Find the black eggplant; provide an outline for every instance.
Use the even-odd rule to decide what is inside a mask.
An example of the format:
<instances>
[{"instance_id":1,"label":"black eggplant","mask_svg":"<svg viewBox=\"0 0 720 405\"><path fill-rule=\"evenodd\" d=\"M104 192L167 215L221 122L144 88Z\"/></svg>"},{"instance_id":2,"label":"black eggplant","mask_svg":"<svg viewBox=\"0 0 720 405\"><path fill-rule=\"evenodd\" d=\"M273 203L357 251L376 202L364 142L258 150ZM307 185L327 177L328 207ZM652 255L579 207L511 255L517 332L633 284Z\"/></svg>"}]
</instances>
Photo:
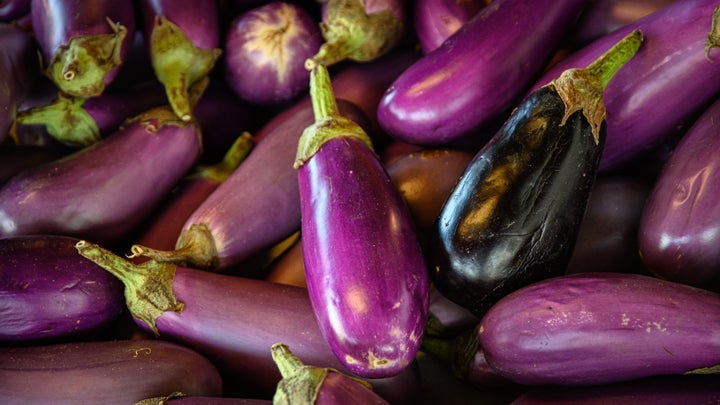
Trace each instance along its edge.
<instances>
[{"instance_id":1,"label":"black eggplant","mask_svg":"<svg viewBox=\"0 0 720 405\"><path fill-rule=\"evenodd\" d=\"M550 84L535 91L522 101L494 137L476 154L446 201L432 233L428 263L435 285L442 294L480 316L496 301L517 288L565 272L596 175L606 136L603 90L613 76L635 53L642 42L642 33L635 30L585 69L567 70Z\"/></svg>"}]
</instances>

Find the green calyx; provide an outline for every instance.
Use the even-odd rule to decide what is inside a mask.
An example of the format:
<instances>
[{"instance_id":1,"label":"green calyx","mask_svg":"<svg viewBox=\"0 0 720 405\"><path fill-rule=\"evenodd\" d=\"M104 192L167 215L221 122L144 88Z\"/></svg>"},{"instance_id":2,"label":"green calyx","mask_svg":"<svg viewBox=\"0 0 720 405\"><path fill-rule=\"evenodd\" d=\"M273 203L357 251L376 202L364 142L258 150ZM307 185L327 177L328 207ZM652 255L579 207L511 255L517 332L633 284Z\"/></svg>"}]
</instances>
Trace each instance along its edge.
<instances>
[{"instance_id":1,"label":"green calyx","mask_svg":"<svg viewBox=\"0 0 720 405\"><path fill-rule=\"evenodd\" d=\"M403 21L397 18L389 9L381 12L369 14L365 12L364 2L357 0L328 0L326 7L326 22L320 24L321 32L325 40L317 54L305 61L306 69L311 70L318 64L329 66L347 59L359 62L371 61L389 52L401 39L405 28Z\"/></svg>"},{"instance_id":2,"label":"green calyx","mask_svg":"<svg viewBox=\"0 0 720 405\"><path fill-rule=\"evenodd\" d=\"M219 184L226 180L245 159L249 154L254 145L252 135L247 132L243 132L234 142L228 150L221 161L215 164L207 165L198 165L190 176L194 178L202 178L209 179Z\"/></svg>"},{"instance_id":3,"label":"green calyx","mask_svg":"<svg viewBox=\"0 0 720 405\"><path fill-rule=\"evenodd\" d=\"M184 304L178 301L174 295L172 288L176 265L156 262L151 260L140 264L135 264L117 255L98 245L84 241L80 241L74 246L82 256L92 261L118 278L125 286L125 296L127 306L132 315L147 324L157 337L159 333L156 326L156 320L166 311L182 312Z\"/></svg>"},{"instance_id":4,"label":"green calyx","mask_svg":"<svg viewBox=\"0 0 720 405\"><path fill-rule=\"evenodd\" d=\"M16 119L18 123L25 125L42 125L51 136L67 146L81 148L91 145L101 140L101 135L96 122L83 107L85 99L73 97L60 93L54 101L48 104L31 108L20 113Z\"/></svg>"},{"instance_id":5,"label":"green calyx","mask_svg":"<svg viewBox=\"0 0 720 405\"><path fill-rule=\"evenodd\" d=\"M315 118L315 122L304 130L298 142L298 148L294 165L296 169L301 166L318 151L323 144L331 139L339 137L351 137L361 140L369 149L374 150L371 139L359 125L353 121L340 115L333 91L329 72L324 65L316 65L310 73L310 94Z\"/></svg>"},{"instance_id":6,"label":"green calyx","mask_svg":"<svg viewBox=\"0 0 720 405\"><path fill-rule=\"evenodd\" d=\"M146 257L160 263L166 263L177 265L189 266L194 268L213 271L217 267L219 261L215 242L211 232L205 224L194 224L187 229L182 230L178 238L176 250L167 251L154 249L136 244L131 247L131 254L128 258Z\"/></svg>"},{"instance_id":7,"label":"green calyx","mask_svg":"<svg viewBox=\"0 0 720 405\"><path fill-rule=\"evenodd\" d=\"M119 23L115 23L107 19L114 33L107 34L79 36L71 39L67 45L60 46L49 63L46 74L56 85L61 91L75 97L88 98L101 95L105 88L105 76L112 70L121 65L121 50L128 30Z\"/></svg>"},{"instance_id":8,"label":"green calyx","mask_svg":"<svg viewBox=\"0 0 720 405\"><path fill-rule=\"evenodd\" d=\"M711 23L711 27L708 33L708 37L705 46L705 55L707 59L711 61L709 54L711 49L720 47L720 4L714 10Z\"/></svg>"},{"instance_id":9,"label":"green calyx","mask_svg":"<svg viewBox=\"0 0 720 405\"><path fill-rule=\"evenodd\" d=\"M566 70L557 78L547 85L559 94L565 104L565 114L562 120L561 125L575 112L581 111L586 119L590 123L595 143L599 144L600 129L606 115L605 106L603 100L603 92L610 81L621 67L635 55L643 41L643 36L640 30L635 30L619 41L610 49L584 69L579 68Z\"/></svg>"}]
</instances>

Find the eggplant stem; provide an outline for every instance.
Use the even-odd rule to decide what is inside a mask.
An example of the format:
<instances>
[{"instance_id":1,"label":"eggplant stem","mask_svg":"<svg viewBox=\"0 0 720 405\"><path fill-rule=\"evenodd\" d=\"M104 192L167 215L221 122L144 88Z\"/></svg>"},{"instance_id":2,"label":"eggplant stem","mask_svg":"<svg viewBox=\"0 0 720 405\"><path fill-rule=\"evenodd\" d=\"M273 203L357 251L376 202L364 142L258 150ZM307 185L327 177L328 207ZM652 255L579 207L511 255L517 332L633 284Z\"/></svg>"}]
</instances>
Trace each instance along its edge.
<instances>
[{"instance_id":1,"label":"eggplant stem","mask_svg":"<svg viewBox=\"0 0 720 405\"><path fill-rule=\"evenodd\" d=\"M207 165L197 165L193 173L188 176L191 178L200 178L211 179L217 183L221 183L229 177L234 171L245 159L249 154L254 145L253 136L245 130L233 143L226 153L221 161L215 164Z\"/></svg>"},{"instance_id":2,"label":"eggplant stem","mask_svg":"<svg viewBox=\"0 0 720 405\"><path fill-rule=\"evenodd\" d=\"M131 247L131 253L127 258L147 257L157 262L173 264L175 265L188 266L204 270L214 270L218 264L218 257L215 243L211 232L205 224L193 224L187 229L180 232L175 250L159 250L136 244Z\"/></svg>"},{"instance_id":3,"label":"eggplant stem","mask_svg":"<svg viewBox=\"0 0 720 405\"><path fill-rule=\"evenodd\" d=\"M711 27L708 33L708 37L705 46L705 56L708 61L712 61L709 55L711 49L720 47L720 5L714 9L712 18Z\"/></svg>"}]
</instances>

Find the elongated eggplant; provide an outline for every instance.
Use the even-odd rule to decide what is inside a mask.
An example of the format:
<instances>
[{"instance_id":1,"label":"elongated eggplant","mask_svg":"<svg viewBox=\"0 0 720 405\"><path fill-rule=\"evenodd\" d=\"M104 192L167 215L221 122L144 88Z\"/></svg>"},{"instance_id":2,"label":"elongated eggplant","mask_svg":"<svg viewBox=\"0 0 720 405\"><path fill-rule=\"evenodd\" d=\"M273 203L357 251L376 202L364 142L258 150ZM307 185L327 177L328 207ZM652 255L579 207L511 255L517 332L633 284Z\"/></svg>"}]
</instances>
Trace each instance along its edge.
<instances>
[{"instance_id":1,"label":"elongated eggplant","mask_svg":"<svg viewBox=\"0 0 720 405\"><path fill-rule=\"evenodd\" d=\"M417 0L413 6L413 19L415 32L417 36L418 42L423 53L427 54L439 47L444 41L457 31L483 8L489 4L492 0L472 0L468 1L446 0Z\"/></svg>"},{"instance_id":2,"label":"elongated eggplant","mask_svg":"<svg viewBox=\"0 0 720 405\"><path fill-rule=\"evenodd\" d=\"M31 90L34 77L32 71L39 69L32 63L37 60L35 56L36 46L32 37L27 33L8 23L0 23L0 143L5 139L16 117L17 112L22 101Z\"/></svg>"},{"instance_id":3,"label":"elongated eggplant","mask_svg":"<svg viewBox=\"0 0 720 405\"><path fill-rule=\"evenodd\" d=\"M393 184L372 147L372 141L359 125L340 115L332 90L329 74L325 65L317 65L311 73L310 91L316 123L307 127L299 141L295 164L299 185L302 221L301 230L307 287L314 311L324 337L341 363L355 374L367 377L385 377L398 374L411 363L419 348L426 321L429 293L429 282L424 259L408 207Z\"/></svg>"},{"instance_id":4,"label":"elongated eggplant","mask_svg":"<svg viewBox=\"0 0 720 405\"><path fill-rule=\"evenodd\" d=\"M322 40L319 28L309 11L299 5L283 1L272 1L265 5L241 13L232 21L225 39L225 73L226 81L241 98L250 102L262 105L274 105L289 102L308 90L309 73L304 66L305 60L319 51Z\"/></svg>"},{"instance_id":5,"label":"elongated eggplant","mask_svg":"<svg viewBox=\"0 0 720 405\"><path fill-rule=\"evenodd\" d=\"M716 333L720 328L720 294L650 276L635 274L602 272L559 276L530 285L506 296L490 309L479 324L478 337L489 365L503 376L521 384L580 385L602 384L658 375L697 373L709 373L720 368L720 341Z\"/></svg>"},{"instance_id":6,"label":"elongated eggplant","mask_svg":"<svg viewBox=\"0 0 720 405\"><path fill-rule=\"evenodd\" d=\"M484 126L494 125L494 121L503 119L548 62L565 34L587 3L580 0L498 0L485 7L441 46L415 63L401 74L387 90L378 108L378 120L382 128L395 139L423 145L438 145L451 143L472 134Z\"/></svg>"},{"instance_id":7,"label":"elongated eggplant","mask_svg":"<svg viewBox=\"0 0 720 405\"><path fill-rule=\"evenodd\" d=\"M31 0L0 0L0 22L11 22L17 19L27 15L30 13L31 5Z\"/></svg>"},{"instance_id":8,"label":"elongated eggplant","mask_svg":"<svg viewBox=\"0 0 720 405\"><path fill-rule=\"evenodd\" d=\"M338 362L319 329L306 289L259 280L220 274L151 261L136 265L95 244L82 241L75 245L80 254L102 266L125 283L127 304L139 325L156 332L163 338L176 340L189 345L205 355L218 366L225 378L227 389L233 383L242 386L241 392L254 391L260 396L273 393L281 377L272 360L270 347L279 340L293 346L296 355L317 366L336 368L344 372L350 372ZM405 372L391 378L369 380L376 391L392 403L413 403L419 388L419 376L415 367L408 367Z\"/></svg>"},{"instance_id":9,"label":"elongated eggplant","mask_svg":"<svg viewBox=\"0 0 720 405\"><path fill-rule=\"evenodd\" d=\"M204 357L192 350L174 343L158 340L117 340L73 343L17 348L0 348L0 401L4 404L79 404L83 403L102 404L130 404L145 398L166 395L178 391L193 395L220 395L222 391L222 382L217 368Z\"/></svg>"},{"instance_id":10,"label":"elongated eggplant","mask_svg":"<svg viewBox=\"0 0 720 405\"><path fill-rule=\"evenodd\" d=\"M109 84L115 79L127 56L132 44L136 27L135 20L134 2L108 0L96 1L92 7L88 7L84 2L75 0L32 0L31 5L32 26L46 66L46 75L65 93L76 97L87 98L100 95Z\"/></svg>"},{"instance_id":11,"label":"elongated eggplant","mask_svg":"<svg viewBox=\"0 0 720 405\"><path fill-rule=\"evenodd\" d=\"M103 328L120 315L124 307L121 283L98 266L78 256L74 246L78 239L59 236L25 236L0 239L0 342L28 343L81 337Z\"/></svg>"},{"instance_id":12,"label":"elongated eggplant","mask_svg":"<svg viewBox=\"0 0 720 405\"><path fill-rule=\"evenodd\" d=\"M429 241L431 274L436 286L443 295L480 316L497 300L514 290L530 283L563 273L570 258L596 175L605 140L603 90L614 74L638 49L642 41L642 34L635 30L585 69L568 70L549 85L534 92L524 100L493 138L476 154L445 203Z\"/></svg>"},{"instance_id":13,"label":"elongated eggplant","mask_svg":"<svg viewBox=\"0 0 720 405\"><path fill-rule=\"evenodd\" d=\"M46 233L91 238L98 241L117 242L136 226L190 169L200 154L200 133L195 125L178 120L167 106L161 106L147 111L133 118L120 129L102 141L60 159L22 172L5 183L0 191L0 233L1 237Z\"/></svg>"},{"instance_id":14,"label":"elongated eggplant","mask_svg":"<svg viewBox=\"0 0 720 405\"><path fill-rule=\"evenodd\" d=\"M720 255L717 248L720 235L716 232L720 226L720 208L715 197L720 190L720 172L717 150L720 144L717 134L717 123L720 118L720 100L714 102L690 128L677 145L656 181L643 210L639 230L639 250L642 261L649 270L659 277L720 292Z\"/></svg>"},{"instance_id":15,"label":"elongated eggplant","mask_svg":"<svg viewBox=\"0 0 720 405\"><path fill-rule=\"evenodd\" d=\"M600 55L612 44L634 30L641 30L647 40L646 45L608 85L603 96L607 111L607 142L601 161L600 172L617 170L643 155L647 154L671 136L684 132L701 113L720 93L720 83L714 79L720 71L720 64L711 61L720 54L715 48L720 44L720 38L708 38L713 26L719 26L720 13L713 14L718 2L710 0L688 0L675 2L635 22L618 29L587 45L564 59L547 71L533 86L533 90L545 85L565 69L585 66ZM653 119L638 119L648 116Z\"/></svg>"}]
</instances>

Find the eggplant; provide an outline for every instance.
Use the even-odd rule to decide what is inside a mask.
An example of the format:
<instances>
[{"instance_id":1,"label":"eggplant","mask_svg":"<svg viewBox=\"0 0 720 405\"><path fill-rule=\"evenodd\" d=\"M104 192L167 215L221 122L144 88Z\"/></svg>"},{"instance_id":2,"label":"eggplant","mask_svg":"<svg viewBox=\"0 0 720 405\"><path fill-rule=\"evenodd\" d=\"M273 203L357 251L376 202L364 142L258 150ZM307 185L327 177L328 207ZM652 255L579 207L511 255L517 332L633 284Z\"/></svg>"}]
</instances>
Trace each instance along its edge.
<instances>
[{"instance_id":1,"label":"eggplant","mask_svg":"<svg viewBox=\"0 0 720 405\"><path fill-rule=\"evenodd\" d=\"M282 284L295 286L303 288L307 288L302 252L302 244L299 238L278 258L271 264L264 279L271 282Z\"/></svg>"},{"instance_id":2,"label":"eggplant","mask_svg":"<svg viewBox=\"0 0 720 405\"><path fill-rule=\"evenodd\" d=\"M25 16L29 14L31 9L31 0L0 0L0 22L11 22L15 20Z\"/></svg>"},{"instance_id":3,"label":"eggplant","mask_svg":"<svg viewBox=\"0 0 720 405\"><path fill-rule=\"evenodd\" d=\"M87 238L108 243L117 243L133 229L190 169L200 154L200 133L195 125L178 120L166 105L146 111L131 119L120 129L103 140L60 159L19 173L0 188L0 237L36 234L55 234Z\"/></svg>"},{"instance_id":4,"label":"eggplant","mask_svg":"<svg viewBox=\"0 0 720 405\"><path fill-rule=\"evenodd\" d=\"M124 307L121 283L98 266L78 256L74 246L78 239L62 236L43 235L0 238L0 342L19 344L46 342L53 340L85 337L107 326L119 316Z\"/></svg>"},{"instance_id":5,"label":"eggplant","mask_svg":"<svg viewBox=\"0 0 720 405\"><path fill-rule=\"evenodd\" d=\"M662 278L720 292L720 255L717 248L720 236L716 232L720 224L720 208L714 195L720 191L720 172L717 150L720 145L717 134L717 123L720 118L720 98L699 117L680 140L656 181L641 214L638 241L640 257L649 271Z\"/></svg>"},{"instance_id":6,"label":"eggplant","mask_svg":"<svg viewBox=\"0 0 720 405\"><path fill-rule=\"evenodd\" d=\"M174 405L271 405L273 400L267 399L260 399L225 397L197 396L189 396L180 392L176 392L169 395L145 399L132 405L165 405L169 404Z\"/></svg>"},{"instance_id":7,"label":"eggplant","mask_svg":"<svg viewBox=\"0 0 720 405\"><path fill-rule=\"evenodd\" d=\"M369 62L387 54L399 44L407 29L408 6L405 0L385 0L375 1L353 0L328 0L322 3L322 20L320 24L320 30L324 40L317 53L305 61L306 69L311 70L318 64L330 66L346 60L358 62Z\"/></svg>"},{"instance_id":8,"label":"eggplant","mask_svg":"<svg viewBox=\"0 0 720 405\"><path fill-rule=\"evenodd\" d=\"M243 99L259 105L276 105L289 102L308 90L309 73L304 66L305 60L313 55L319 50L322 40L319 28L309 11L299 5L283 1L272 1L265 5L240 13L231 23L225 38L225 80L234 91Z\"/></svg>"},{"instance_id":9,"label":"eggplant","mask_svg":"<svg viewBox=\"0 0 720 405\"><path fill-rule=\"evenodd\" d=\"M30 347L0 348L0 401L4 404L78 404L82 403L103 404L130 404L145 398L166 395L178 391L193 395L220 395L222 391L222 382L216 367L197 352L175 343L157 340L118 340L114 341L78 342Z\"/></svg>"},{"instance_id":10,"label":"eggplant","mask_svg":"<svg viewBox=\"0 0 720 405\"><path fill-rule=\"evenodd\" d=\"M136 27L135 18L134 2L108 0L96 1L92 7L87 7L86 3L78 0L31 0L32 25L46 68L45 73L61 91L74 97L87 98L100 95L109 84L114 80L127 57L132 44Z\"/></svg>"},{"instance_id":11,"label":"eggplant","mask_svg":"<svg viewBox=\"0 0 720 405\"><path fill-rule=\"evenodd\" d=\"M0 145L0 180L0 186L19 173L41 164L47 163L59 159L69 153L63 149L45 146L5 144Z\"/></svg>"},{"instance_id":12,"label":"eggplant","mask_svg":"<svg viewBox=\"0 0 720 405\"><path fill-rule=\"evenodd\" d=\"M532 0L498 0L485 7L438 48L415 63L401 74L387 90L378 108L377 117L382 128L396 140L429 146L445 145L469 137L484 127L496 126L495 122L504 119L522 96L536 75L540 74L559 45L561 40L586 5L584 0Z\"/></svg>"},{"instance_id":13,"label":"eggplant","mask_svg":"<svg viewBox=\"0 0 720 405\"><path fill-rule=\"evenodd\" d=\"M420 48L425 55L439 47L448 38L457 31L483 8L492 2L492 0L472 0L468 1L446 0L417 0L413 7L413 16L414 28Z\"/></svg>"},{"instance_id":14,"label":"eggplant","mask_svg":"<svg viewBox=\"0 0 720 405\"><path fill-rule=\"evenodd\" d=\"M635 22L618 29L585 46L562 60L543 74L532 87L531 91L545 85L562 71L569 68L581 67L595 59L612 44L634 30L641 30L647 43L605 89L604 98L607 111L607 141L599 170L604 173L618 170L658 147L663 141L685 130L720 93L720 83L713 79L720 71L720 65L709 60L720 53L712 48L720 44L719 38L712 38L712 28L720 17L720 13L713 14L718 2L709 0L688 0L675 2ZM653 119L639 119L649 116Z\"/></svg>"},{"instance_id":15,"label":"eggplant","mask_svg":"<svg viewBox=\"0 0 720 405\"><path fill-rule=\"evenodd\" d=\"M273 394L281 376L271 357L270 347L279 340L295 348L296 355L317 366L336 368L344 372L350 372L338 362L319 330L306 289L249 278L214 273L150 260L138 265L115 255L97 244L82 241L75 245L80 254L103 267L125 283L127 304L137 324L158 334L162 338L175 340L188 345L208 357L221 370L228 390L232 382L241 386L241 392L253 391L259 397ZM413 403L419 388L419 376L415 367L408 367L404 373L390 378L369 380L376 391L389 401L395 403Z\"/></svg>"},{"instance_id":16,"label":"eggplant","mask_svg":"<svg viewBox=\"0 0 720 405\"><path fill-rule=\"evenodd\" d=\"M455 336L474 327L479 321L478 317L473 314L465 308L460 306L442 295L436 288L432 287L430 293L428 312L428 318L425 330L425 336L446 338L450 336Z\"/></svg>"},{"instance_id":17,"label":"eggplant","mask_svg":"<svg viewBox=\"0 0 720 405\"><path fill-rule=\"evenodd\" d=\"M192 117L192 105L189 93L194 85L201 84L206 88L209 75L222 53L220 46L220 32L218 10L216 2L212 1L172 0L141 0L137 2L150 60L157 79L162 83L166 91L167 99L176 115L184 121L190 121Z\"/></svg>"},{"instance_id":18,"label":"eggplant","mask_svg":"<svg viewBox=\"0 0 720 405\"><path fill-rule=\"evenodd\" d=\"M318 64L311 73L310 91L316 122L307 127L300 138L295 163L300 194L303 258L309 295L322 332L339 361L355 374L367 377L386 377L398 374L411 363L419 348L426 320L429 295L429 282L424 259L408 207L393 184L373 149L371 139L360 126L339 113L327 68Z\"/></svg>"},{"instance_id":19,"label":"eggplant","mask_svg":"<svg viewBox=\"0 0 720 405\"><path fill-rule=\"evenodd\" d=\"M567 70L549 85L534 92L523 101L492 139L475 155L443 206L430 239L429 263L433 281L442 294L480 317L492 304L508 293L530 283L564 273L572 252L596 176L605 140L603 89L613 76L639 49L643 36L635 30L586 68Z\"/></svg>"},{"instance_id":20,"label":"eggplant","mask_svg":"<svg viewBox=\"0 0 720 405\"><path fill-rule=\"evenodd\" d=\"M9 23L0 23L0 143L5 140L14 121L21 102L30 92L34 78L33 71L38 69L33 63L37 60L35 56L36 46L32 36Z\"/></svg>"},{"instance_id":21,"label":"eggplant","mask_svg":"<svg viewBox=\"0 0 720 405\"><path fill-rule=\"evenodd\" d=\"M560 276L535 283L509 294L494 305L483 318L478 329L478 338L489 365L502 375L520 384L535 385L597 385L659 375L710 373L720 370L720 341L716 333L720 328L720 294L698 288L639 274L601 272Z\"/></svg>"}]
</instances>

